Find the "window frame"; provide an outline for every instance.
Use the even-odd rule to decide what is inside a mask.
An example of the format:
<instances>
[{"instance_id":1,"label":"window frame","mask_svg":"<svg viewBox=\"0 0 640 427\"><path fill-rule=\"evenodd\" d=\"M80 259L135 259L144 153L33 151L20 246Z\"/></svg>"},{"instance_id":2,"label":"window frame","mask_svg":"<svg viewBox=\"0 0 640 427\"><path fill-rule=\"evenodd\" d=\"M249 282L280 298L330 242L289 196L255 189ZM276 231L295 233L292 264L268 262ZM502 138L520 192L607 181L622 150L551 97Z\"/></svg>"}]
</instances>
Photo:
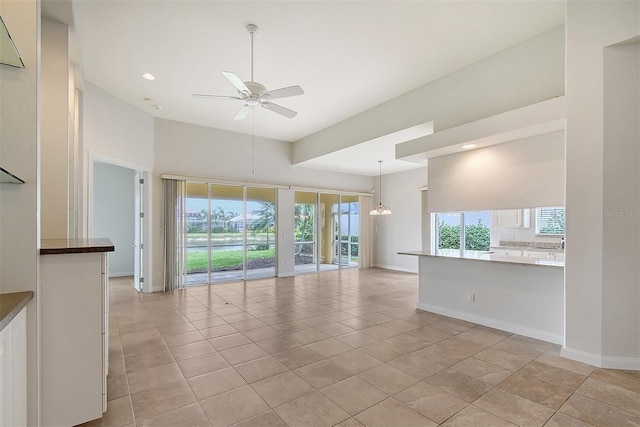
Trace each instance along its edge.
<instances>
[{"instance_id":1,"label":"window frame","mask_svg":"<svg viewBox=\"0 0 640 427\"><path fill-rule=\"evenodd\" d=\"M535 208L535 236L554 237L564 237L566 230L566 215L565 206L553 206L551 207L545 207ZM545 210L555 210L553 211L561 210L563 213L563 222L562 231L558 233L540 232L541 216L541 212ZM552 213L548 215L554 215Z\"/></svg>"},{"instance_id":2,"label":"window frame","mask_svg":"<svg viewBox=\"0 0 640 427\"><path fill-rule=\"evenodd\" d=\"M439 254L440 249L439 246L440 242L439 239L440 235L439 230L439 224L438 215L442 215L459 214L460 222L459 224L460 228L459 245L458 252L461 257L468 251L477 251L472 249L468 250L466 248L466 226L468 222L464 215L476 212L492 212L488 210L480 210L478 211L456 211L432 213L432 231L433 235L432 244L432 253ZM492 222L490 218L486 225L489 230L491 234ZM455 248L450 250L455 251Z\"/></svg>"}]
</instances>

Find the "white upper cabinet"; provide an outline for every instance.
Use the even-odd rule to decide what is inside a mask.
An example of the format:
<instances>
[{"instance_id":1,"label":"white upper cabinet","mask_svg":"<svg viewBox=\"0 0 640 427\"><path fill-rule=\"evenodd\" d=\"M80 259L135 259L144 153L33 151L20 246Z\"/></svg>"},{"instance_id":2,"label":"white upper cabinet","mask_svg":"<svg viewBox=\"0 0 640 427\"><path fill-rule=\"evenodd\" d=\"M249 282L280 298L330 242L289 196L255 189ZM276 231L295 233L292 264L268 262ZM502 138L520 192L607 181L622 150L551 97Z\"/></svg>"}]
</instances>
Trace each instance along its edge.
<instances>
[{"instance_id":1,"label":"white upper cabinet","mask_svg":"<svg viewBox=\"0 0 640 427\"><path fill-rule=\"evenodd\" d=\"M530 228L530 209L507 209L505 210L500 210L492 211L493 226L507 228Z\"/></svg>"}]
</instances>

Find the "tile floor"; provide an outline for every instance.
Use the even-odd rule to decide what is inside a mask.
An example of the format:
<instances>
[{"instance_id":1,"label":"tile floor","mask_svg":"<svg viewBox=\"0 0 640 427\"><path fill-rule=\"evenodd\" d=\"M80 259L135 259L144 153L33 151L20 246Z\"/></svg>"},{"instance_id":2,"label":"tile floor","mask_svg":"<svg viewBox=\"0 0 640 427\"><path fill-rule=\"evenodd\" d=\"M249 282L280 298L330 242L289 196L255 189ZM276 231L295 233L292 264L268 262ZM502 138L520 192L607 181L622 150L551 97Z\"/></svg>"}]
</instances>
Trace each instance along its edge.
<instances>
[{"instance_id":1,"label":"tile floor","mask_svg":"<svg viewBox=\"0 0 640 427\"><path fill-rule=\"evenodd\" d=\"M344 271L199 287L172 293L137 294L133 291L131 278L111 280L111 305L108 392L108 409L103 418L86 425L119 426L422 426L607 426L640 425L640 372L599 369L559 357L559 346L415 309L417 297L417 275L375 269Z\"/></svg>"}]
</instances>

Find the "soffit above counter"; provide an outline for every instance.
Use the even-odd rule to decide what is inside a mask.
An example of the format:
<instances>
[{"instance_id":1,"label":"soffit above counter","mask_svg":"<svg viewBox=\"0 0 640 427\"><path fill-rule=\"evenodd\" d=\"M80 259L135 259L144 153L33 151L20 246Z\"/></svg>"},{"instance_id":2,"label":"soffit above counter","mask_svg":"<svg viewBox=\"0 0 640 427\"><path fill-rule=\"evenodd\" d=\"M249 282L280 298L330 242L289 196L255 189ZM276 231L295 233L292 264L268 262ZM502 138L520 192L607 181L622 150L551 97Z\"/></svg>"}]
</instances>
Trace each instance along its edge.
<instances>
[{"instance_id":1,"label":"soffit above counter","mask_svg":"<svg viewBox=\"0 0 640 427\"><path fill-rule=\"evenodd\" d=\"M444 130L419 138L396 145L396 159L411 161L422 161L429 158L436 157L463 151L462 145L469 144L475 144L475 149L557 131L564 130L566 118L565 96L561 96L510 111Z\"/></svg>"}]
</instances>

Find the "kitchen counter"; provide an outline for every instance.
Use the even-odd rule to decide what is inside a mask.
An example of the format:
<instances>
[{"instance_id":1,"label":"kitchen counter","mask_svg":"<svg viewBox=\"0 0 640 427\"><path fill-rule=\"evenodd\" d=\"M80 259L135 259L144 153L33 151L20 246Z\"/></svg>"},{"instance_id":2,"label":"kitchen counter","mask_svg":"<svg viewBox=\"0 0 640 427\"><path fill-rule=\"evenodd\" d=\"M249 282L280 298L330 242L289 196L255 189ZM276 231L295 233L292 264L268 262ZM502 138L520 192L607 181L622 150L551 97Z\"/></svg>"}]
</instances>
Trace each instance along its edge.
<instances>
[{"instance_id":1,"label":"kitchen counter","mask_svg":"<svg viewBox=\"0 0 640 427\"><path fill-rule=\"evenodd\" d=\"M40 255L69 254L76 253L113 252L115 249L113 243L107 238L92 238L90 239L45 239L41 240Z\"/></svg>"},{"instance_id":2,"label":"kitchen counter","mask_svg":"<svg viewBox=\"0 0 640 427\"><path fill-rule=\"evenodd\" d=\"M429 251L405 251L397 253L403 255L423 256L432 257L439 257L454 258L463 260L482 261L515 264L558 267L564 268L564 260L548 258L537 258L517 256L510 256L498 255L482 251L466 251L461 256L459 252L451 253L433 254Z\"/></svg>"},{"instance_id":3,"label":"kitchen counter","mask_svg":"<svg viewBox=\"0 0 640 427\"><path fill-rule=\"evenodd\" d=\"M27 291L21 292L0 294L0 331L4 330L4 329L27 304L33 297L34 293L31 291Z\"/></svg>"},{"instance_id":4,"label":"kitchen counter","mask_svg":"<svg viewBox=\"0 0 640 427\"><path fill-rule=\"evenodd\" d=\"M506 249L504 250L513 249L518 249L522 250L539 252L560 253L564 253L564 249L558 248L547 248L532 246L534 247L526 246L491 246L489 250L496 249Z\"/></svg>"},{"instance_id":5,"label":"kitchen counter","mask_svg":"<svg viewBox=\"0 0 640 427\"><path fill-rule=\"evenodd\" d=\"M433 254L428 251L403 251L398 254L418 256L418 299L417 308L439 314L557 344L564 344L564 261L560 259L497 255L480 251L469 251L461 256L458 250L447 254Z\"/></svg>"},{"instance_id":6,"label":"kitchen counter","mask_svg":"<svg viewBox=\"0 0 640 427\"><path fill-rule=\"evenodd\" d=\"M40 358L40 424L48 426L64 426L77 425L100 418L107 408L107 392L109 317L108 257L114 246L108 238L94 239L52 239L42 240L40 254L40 285L38 297L40 305L40 352L47 357ZM69 386L69 378L73 379L73 386Z\"/></svg>"}]
</instances>

